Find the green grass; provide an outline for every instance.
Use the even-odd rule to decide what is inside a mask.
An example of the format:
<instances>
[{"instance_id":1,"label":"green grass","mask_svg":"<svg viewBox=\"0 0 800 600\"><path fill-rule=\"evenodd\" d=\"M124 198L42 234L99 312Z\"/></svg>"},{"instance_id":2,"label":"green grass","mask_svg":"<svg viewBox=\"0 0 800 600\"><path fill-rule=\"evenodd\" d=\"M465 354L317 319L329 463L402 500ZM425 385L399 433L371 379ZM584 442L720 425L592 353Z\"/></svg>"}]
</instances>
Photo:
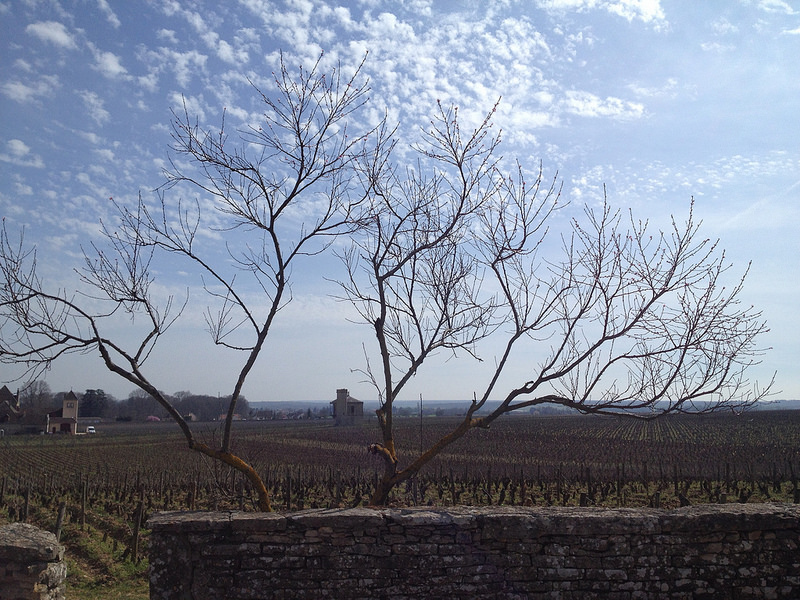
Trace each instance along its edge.
<instances>
[{"instance_id":1,"label":"green grass","mask_svg":"<svg viewBox=\"0 0 800 600\"><path fill-rule=\"evenodd\" d=\"M149 598L148 563L146 556L141 556L136 562L124 557L125 546L118 542L115 549L114 540L101 530L89 524L82 528L80 524L75 522L63 525L60 543L66 547L65 558L67 566L67 576L65 584L65 595L71 600L108 600L112 599L133 600L145 600ZM55 515L39 507L34 507L27 522L49 531L53 531L55 527ZM0 511L0 525L9 521ZM146 530L141 538L146 541Z\"/></svg>"}]
</instances>

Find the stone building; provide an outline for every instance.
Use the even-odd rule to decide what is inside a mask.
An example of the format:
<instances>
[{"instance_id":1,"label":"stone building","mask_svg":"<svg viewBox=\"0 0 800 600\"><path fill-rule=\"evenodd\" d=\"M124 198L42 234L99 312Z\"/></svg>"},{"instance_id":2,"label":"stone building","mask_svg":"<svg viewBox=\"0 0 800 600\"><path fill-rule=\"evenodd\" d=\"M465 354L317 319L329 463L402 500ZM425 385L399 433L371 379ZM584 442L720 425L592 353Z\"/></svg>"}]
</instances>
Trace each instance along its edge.
<instances>
[{"instance_id":1,"label":"stone building","mask_svg":"<svg viewBox=\"0 0 800 600\"><path fill-rule=\"evenodd\" d=\"M78 417L78 408L79 402L74 392L70 391L64 397L61 409L47 414L45 430L49 433L69 433L73 434L77 433Z\"/></svg>"},{"instance_id":2,"label":"stone building","mask_svg":"<svg viewBox=\"0 0 800 600\"><path fill-rule=\"evenodd\" d=\"M15 395L4 385L0 390L0 423L19 421L24 415L24 411L20 408L19 399L19 394Z\"/></svg>"},{"instance_id":3,"label":"stone building","mask_svg":"<svg viewBox=\"0 0 800 600\"><path fill-rule=\"evenodd\" d=\"M337 389L337 395L336 400L331 401L332 414L337 423L342 423L351 422L356 419L364 416L364 403L354 398L349 395L348 388Z\"/></svg>"}]
</instances>

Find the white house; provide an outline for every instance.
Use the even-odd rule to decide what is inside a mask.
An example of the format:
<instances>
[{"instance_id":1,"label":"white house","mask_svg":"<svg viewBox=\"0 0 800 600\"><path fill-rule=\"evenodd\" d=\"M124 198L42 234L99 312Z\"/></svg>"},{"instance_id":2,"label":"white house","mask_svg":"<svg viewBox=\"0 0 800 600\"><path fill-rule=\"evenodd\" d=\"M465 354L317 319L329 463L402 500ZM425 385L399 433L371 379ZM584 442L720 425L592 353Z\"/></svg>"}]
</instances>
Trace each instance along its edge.
<instances>
[{"instance_id":1,"label":"white house","mask_svg":"<svg viewBox=\"0 0 800 600\"><path fill-rule=\"evenodd\" d=\"M74 434L77 433L78 417L78 408L79 402L74 392L71 391L64 396L62 409L47 414L45 430L49 433L57 433L61 432Z\"/></svg>"}]
</instances>

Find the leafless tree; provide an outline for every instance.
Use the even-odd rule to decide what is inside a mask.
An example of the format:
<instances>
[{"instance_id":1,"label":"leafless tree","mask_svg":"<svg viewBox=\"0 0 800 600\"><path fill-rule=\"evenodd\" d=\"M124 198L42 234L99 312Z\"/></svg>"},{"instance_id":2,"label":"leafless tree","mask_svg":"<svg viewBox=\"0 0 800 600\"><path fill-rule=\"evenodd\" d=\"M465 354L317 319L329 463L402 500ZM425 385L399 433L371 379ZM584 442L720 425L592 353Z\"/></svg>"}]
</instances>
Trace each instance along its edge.
<instances>
[{"instance_id":1,"label":"leafless tree","mask_svg":"<svg viewBox=\"0 0 800 600\"><path fill-rule=\"evenodd\" d=\"M84 293L50 289L37 273L36 252L10 237L4 225L0 242L0 361L26 365L32 379L60 357L73 352L98 352L107 368L153 397L181 427L190 448L243 472L257 493L260 510L270 510L269 494L255 469L232 451L231 424L243 386L261 352L278 312L291 300L289 278L299 258L323 252L335 236L352 231L354 210L364 196L351 197L348 178L367 132L348 131L348 119L367 102L368 83L362 73L363 62L347 77L339 66L324 73L321 58L311 69L290 70L282 59L270 90L255 89L263 103L262 123L237 131L235 139L229 139L224 116L219 130L206 130L184 109L173 113L171 166L154 205L140 197L137 206L118 205L118 223L102 225L106 246L93 246L78 274ZM154 264L163 254L177 256L202 277L211 302L205 316L214 344L243 353L242 366L232 383L225 424L218 446L199 442L177 409L148 377L145 366L154 349L187 305L170 297L160 301L154 290ZM104 335L105 325L121 314L135 315L138 341L129 347ZM168 193L177 187L199 193L195 202L172 201ZM222 256L209 246L217 235L225 238Z\"/></svg>"},{"instance_id":2,"label":"leafless tree","mask_svg":"<svg viewBox=\"0 0 800 600\"><path fill-rule=\"evenodd\" d=\"M403 171L393 162L394 142L391 130L382 129L371 151L357 165L369 198L367 224L343 257L349 277L340 286L374 333L380 365L374 367L368 356L364 373L378 391L381 439L369 449L383 459L384 469L370 503L384 506L394 486L412 477L438 453L473 428L486 427L503 414L550 402L586 413L627 415L646 418L672 413L744 408L769 393L771 382L763 390L749 384L746 373L762 353L755 339L767 330L759 311L739 305L744 276L725 287L730 266L717 243L702 238L691 210L685 223L674 221L667 232L651 232L649 225L616 211L605 201L596 209L586 208L581 218L567 219L556 177L548 186L540 168L530 182L519 164L507 174L496 157L500 134L492 135L491 113L472 132L462 133L457 109L439 106L436 118L424 133L417 164ZM464 417L452 431L416 455L403 457L396 446L393 424L393 404L426 360L438 352L480 359L480 348L490 341L501 347L482 391L474 393ZM503 383L510 359L531 356L524 381ZM549 230L557 223L566 223L566 232L555 235Z\"/></svg>"},{"instance_id":3,"label":"leafless tree","mask_svg":"<svg viewBox=\"0 0 800 600\"><path fill-rule=\"evenodd\" d=\"M46 413L57 408L54 404L54 397L48 384L42 380L38 380L32 382L19 391L19 401L21 406L25 411L24 423L32 425L43 425Z\"/></svg>"}]
</instances>

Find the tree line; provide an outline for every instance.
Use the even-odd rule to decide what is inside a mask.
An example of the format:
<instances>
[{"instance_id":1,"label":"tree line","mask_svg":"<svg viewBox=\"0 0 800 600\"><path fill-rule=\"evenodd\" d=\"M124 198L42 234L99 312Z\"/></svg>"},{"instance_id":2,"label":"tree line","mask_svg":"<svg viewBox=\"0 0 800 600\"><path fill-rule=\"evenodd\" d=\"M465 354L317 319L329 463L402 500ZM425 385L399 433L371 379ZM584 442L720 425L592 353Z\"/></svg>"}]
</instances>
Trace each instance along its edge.
<instances>
[{"instance_id":1,"label":"tree line","mask_svg":"<svg viewBox=\"0 0 800 600\"><path fill-rule=\"evenodd\" d=\"M93 417L109 420L144 422L148 417L169 418L168 414L160 403L151 396L139 390L134 390L124 399L118 399L101 389L88 389L81 393L74 392L79 402L79 418ZM37 380L19 391L20 408L24 411L24 416L19 420L23 424L32 426L43 425L46 414L59 410L62 406L64 397L70 392L62 391L53 393L45 381ZM216 421L225 416L230 397L195 394L189 391L179 391L172 394L163 394L181 414L188 421ZM244 419L265 416L258 411L252 410L246 398L240 397L237 415Z\"/></svg>"}]
</instances>

